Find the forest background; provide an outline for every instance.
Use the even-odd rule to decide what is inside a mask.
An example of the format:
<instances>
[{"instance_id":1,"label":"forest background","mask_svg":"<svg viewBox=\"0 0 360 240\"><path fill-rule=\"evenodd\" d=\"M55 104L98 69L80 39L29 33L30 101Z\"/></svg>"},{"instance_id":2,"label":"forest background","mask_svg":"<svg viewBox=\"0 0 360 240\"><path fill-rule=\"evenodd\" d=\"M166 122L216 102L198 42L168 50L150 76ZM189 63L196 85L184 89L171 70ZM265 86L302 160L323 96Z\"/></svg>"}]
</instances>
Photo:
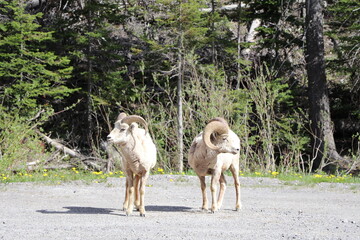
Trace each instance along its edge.
<instances>
[{"instance_id":1,"label":"forest background","mask_svg":"<svg viewBox=\"0 0 360 240\"><path fill-rule=\"evenodd\" d=\"M192 140L203 128L207 121L215 117L224 117L241 139L241 170L284 171L307 172L324 170L354 172L360 170L360 126L359 35L360 3L356 0L288 0L236 1L214 0L210 1L194 0L74 0L46 1L0 0L0 172L41 167L57 168L66 167L78 167L83 169L108 170L119 167L115 149L104 142L119 112L142 115L148 122L150 131L158 150L158 166L168 171L184 171L188 169L187 152ZM314 104L322 103L325 98L325 108L314 109ZM73 151L73 155L64 154L64 146ZM311 46L320 46L319 50L313 51ZM323 81L323 85L316 84L319 79ZM311 56L321 64L312 61Z\"/></svg>"}]
</instances>

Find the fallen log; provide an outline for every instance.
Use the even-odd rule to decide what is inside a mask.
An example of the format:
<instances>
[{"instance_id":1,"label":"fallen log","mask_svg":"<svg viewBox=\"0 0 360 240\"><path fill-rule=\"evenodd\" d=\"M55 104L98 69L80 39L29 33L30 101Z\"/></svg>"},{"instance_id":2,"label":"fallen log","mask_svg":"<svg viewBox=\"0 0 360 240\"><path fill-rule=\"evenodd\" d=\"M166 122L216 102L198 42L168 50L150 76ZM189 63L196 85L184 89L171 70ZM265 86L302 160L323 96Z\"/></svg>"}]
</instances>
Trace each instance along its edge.
<instances>
[{"instance_id":1,"label":"fallen log","mask_svg":"<svg viewBox=\"0 0 360 240\"><path fill-rule=\"evenodd\" d=\"M39 131L36 131L48 144L63 152L68 155L72 157L81 158L85 158L85 156L67 147L60 143L55 140L52 139Z\"/></svg>"},{"instance_id":2,"label":"fallen log","mask_svg":"<svg viewBox=\"0 0 360 240\"><path fill-rule=\"evenodd\" d=\"M46 163L52 169L56 169L57 165L59 169L70 168L75 167L80 165L80 166L86 170L90 169L94 169L99 171L102 170L106 169L108 160L96 157L86 156L76 151L65 146L59 142L49 137L42 133L38 130L36 130L36 133L48 144L53 147L57 150L60 151L71 158L71 161L68 163L61 162L61 163L54 164L50 164L51 160ZM38 161L33 162L29 163L29 167L33 167L37 165L42 164ZM44 166L45 169L48 166Z\"/></svg>"}]
</instances>

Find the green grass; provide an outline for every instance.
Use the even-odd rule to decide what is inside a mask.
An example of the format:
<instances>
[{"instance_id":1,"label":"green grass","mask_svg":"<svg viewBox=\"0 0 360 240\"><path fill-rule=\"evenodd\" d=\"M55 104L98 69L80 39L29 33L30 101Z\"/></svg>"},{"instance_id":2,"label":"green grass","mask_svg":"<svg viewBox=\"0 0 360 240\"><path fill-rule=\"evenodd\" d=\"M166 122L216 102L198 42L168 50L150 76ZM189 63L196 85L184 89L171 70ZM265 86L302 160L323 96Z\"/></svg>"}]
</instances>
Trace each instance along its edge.
<instances>
[{"instance_id":1,"label":"green grass","mask_svg":"<svg viewBox=\"0 0 360 240\"><path fill-rule=\"evenodd\" d=\"M125 177L124 173L120 171L106 173L102 172L92 172L79 170L75 168L68 170L45 170L47 169L31 172L19 172L15 174L5 173L0 173L0 183L19 182L48 182L56 184L64 182L79 180L87 182L104 182L109 177L121 178ZM323 174L310 174L288 173L280 173L275 171L263 172L244 172L240 171L239 174L242 177L259 177L276 178L285 182L285 184L290 184L295 181L302 183L306 185L315 184L323 182L338 183L360 183L360 178L353 176L350 174L333 175ZM188 175L195 175L195 173L191 170L187 172L178 173L174 172L166 172L161 168L157 168L152 171L152 174Z\"/></svg>"},{"instance_id":2,"label":"green grass","mask_svg":"<svg viewBox=\"0 0 360 240\"><path fill-rule=\"evenodd\" d=\"M121 178L124 177L124 173L122 171L105 173L101 172L94 172L84 171L74 168L70 170L45 170L47 169L31 172L19 172L15 174L0 174L0 183L19 182L43 182L58 183L72 181L80 180L90 182L100 182L104 181L109 177L117 177Z\"/></svg>"},{"instance_id":3,"label":"green grass","mask_svg":"<svg viewBox=\"0 0 360 240\"><path fill-rule=\"evenodd\" d=\"M351 174L342 174L338 175L328 174L323 173L321 174L287 173L281 173L274 171L270 171L266 173L259 172L245 173L240 173L240 176L255 177L263 177L276 178L285 182L290 182L297 181L306 184L315 184L323 182L336 183L360 183L360 179L359 177L355 177Z\"/></svg>"}]
</instances>

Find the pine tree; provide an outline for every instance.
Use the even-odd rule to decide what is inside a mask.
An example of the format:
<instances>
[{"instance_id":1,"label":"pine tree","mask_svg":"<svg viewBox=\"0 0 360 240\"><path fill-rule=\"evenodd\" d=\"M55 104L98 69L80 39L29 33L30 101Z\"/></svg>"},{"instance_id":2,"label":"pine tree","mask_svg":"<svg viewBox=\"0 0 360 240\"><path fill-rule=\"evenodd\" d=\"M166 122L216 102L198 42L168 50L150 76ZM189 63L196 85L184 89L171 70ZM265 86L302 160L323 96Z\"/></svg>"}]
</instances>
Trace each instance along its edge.
<instances>
[{"instance_id":1,"label":"pine tree","mask_svg":"<svg viewBox=\"0 0 360 240\"><path fill-rule=\"evenodd\" d=\"M106 108L114 108L122 102L128 99L127 95L131 95L129 91L131 83L123 79L123 74L126 69L123 64L124 55L123 52L125 44L119 38L117 31L118 26L122 24L123 19L122 14L118 11L119 7L110 1L88 0L90 1L84 1L82 5L76 1L70 2L65 7L60 7L61 2L48 6L52 11L56 11L56 17L52 16L48 16L48 20L51 19L49 27L55 30L54 36L62 47L50 46L58 49L61 54L68 56L74 69L72 77L68 81L68 83L80 89L79 93L71 99L73 103L79 101L79 103L71 114L63 115L63 119L67 124L65 129L76 129L74 134L82 139L75 144L84 149L93 153L97 153L100 135L109 131L107 124L108 119L104 119L104 115L108 114Z\"/></svg>"},{"instance_id":2,"label":"pine tree","mask_svg":"<svg viewBox=\"0 0 360 240\"><path fill-rule=\"evenodd\" d=\"M312 141L313 152L312 153L313 163L312 170L322 170L325 165L325 160L341 161L342 157L337 153L333 132L333 128L331 122L330 108L329 93L327 83L327 78L325 70L325 54L323 32L323 4L321 0L307 0L306 29L306 58L308 81L309 91L308 89L310 110L309 111L309 117L311 121Z\"/></svg>"},{"instance_id":3,"label":"pine tree","mask_svg":"<svg viewBox=\"0 0 360 240\"><path fill-rule=\"evenodd\" d=\"M339 108L339 117L344 118L353 119L354 122L358 122L360 118L360 111L359 107L360 101L360 54L359 50L360 46L360 2L356 0L337 0L329 6L328 18L327 22L331 28L326 33L332 41L334 48L331 57L328 58L328 67L336 73L337 78L342 78L342 81L338 83L337 89L342 88L342 91L349 93L342 96L339 96L342 102L341 106ZM351 100L347 97L351 95Z\"/></svg>"},{"instance_id":4,"label":"pine tree","mask_svg":"<svg viewBox=\"0 0 360 240\"><path fill-rule=\"evenodd\" d=\"M1 80L0 87L1 101L3 105L8 112L15 111L24 117L30 116L40 108L51 107L52 102L61 99L74 91L63 84L64 80L69 78L72 68L68 66L69 60L64 57L60 57L44 48L45 43L53 40L52 32L41 31L40 26L37 22L37 19L42 17L40 13L34 15L26 13L24 2L20 0L10 1L0 0L0 12L3 17L0 23L0 76Z\"/></svg>"}]
</instances>

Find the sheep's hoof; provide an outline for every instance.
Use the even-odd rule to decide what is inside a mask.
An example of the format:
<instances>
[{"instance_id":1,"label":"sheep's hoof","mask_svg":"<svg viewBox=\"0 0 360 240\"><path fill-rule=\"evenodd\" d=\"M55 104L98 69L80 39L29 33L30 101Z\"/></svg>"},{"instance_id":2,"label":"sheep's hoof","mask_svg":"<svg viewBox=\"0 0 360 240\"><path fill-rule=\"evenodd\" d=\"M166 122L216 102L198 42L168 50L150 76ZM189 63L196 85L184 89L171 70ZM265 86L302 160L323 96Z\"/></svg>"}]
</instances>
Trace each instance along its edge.
<instances>
[{"instance_id":1,"label":"sheep's hoof","mask_svg":"<svg viewBox=\"0 0 360 240\"><path fill-rule=\"evenodd\" d=\"M140 213L140 217L145 217L145 213Z\"/></svg>"},{"instance_id":2,"label":"sheep's hoof","mask_svg":"<svg viewBox=\"0 0 360 240\"><path fill-rule=\"evenodd\" d=\"M219 210L219 208L214 206L211 208L211 212L214 213Z\"/></svg>"},{"instance_id":3,"label":"sheep's hoof","mask_svg":"<svg viewBox=\"0 0 360 240\"><path fill-rule=\"evenodd\" d=\"M235 211L239 211L238 212L242 209L242 205L237 205Z\"/></svg>"},{"instance_id":4,"label":"sheep's hoof","mask_svg":"<svg viewBox=\"0 0 360 240\"><path fill-rule=\"evenodd\" d=\"M127 216L131 215L133 211L131 210L133 209L129 210L129 208L126 212L126 213Z\"/></svg>"},{"instance_id":5,"label":"sheep's hoof","mask_svg":"<svg viewBox=\"0 0 360 240\"><path fill-rule=\"evenodd\" d=\"M135 204L135 210L138 211L140 210L140 204Z\"/></svg>"}]
</instances>

